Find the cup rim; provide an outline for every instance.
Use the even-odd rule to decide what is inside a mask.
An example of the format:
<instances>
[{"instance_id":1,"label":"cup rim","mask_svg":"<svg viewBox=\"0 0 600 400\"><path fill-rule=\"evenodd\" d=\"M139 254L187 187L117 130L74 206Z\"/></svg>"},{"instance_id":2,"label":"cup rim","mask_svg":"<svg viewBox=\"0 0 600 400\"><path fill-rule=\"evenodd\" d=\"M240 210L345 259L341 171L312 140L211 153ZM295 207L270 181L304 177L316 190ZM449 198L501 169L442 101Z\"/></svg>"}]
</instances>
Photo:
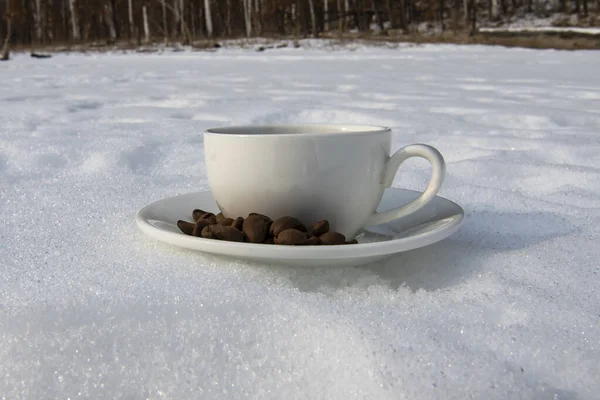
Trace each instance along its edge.
<instances>
[{"instance_id":1,"label":"cup rim","mask_svg":"<svg viewBox=\"0 0 600 400\"><path fill-rule=\"evenodd\" d=\"M379 133L390 132L391 128L385 126L354 124L309 123L303 123L299 124L286 124L236 125L218 127L206 129L204 133L209 135L220 136L251 137L319 137L341 135L367 135Z\"/></svg>"}]
</instances>

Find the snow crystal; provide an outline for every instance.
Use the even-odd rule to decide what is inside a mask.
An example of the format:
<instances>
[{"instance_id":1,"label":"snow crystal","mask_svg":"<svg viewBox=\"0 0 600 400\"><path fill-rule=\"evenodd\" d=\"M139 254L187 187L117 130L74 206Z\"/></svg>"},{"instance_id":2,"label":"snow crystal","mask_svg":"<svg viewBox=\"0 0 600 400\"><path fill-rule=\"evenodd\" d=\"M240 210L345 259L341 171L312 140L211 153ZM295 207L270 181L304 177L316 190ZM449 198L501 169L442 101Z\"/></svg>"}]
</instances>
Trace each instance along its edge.
<instances>
[{"instance_id":1,"label":"snow crystal","mask_svg":"<svg viewBox=\"0 0 600 400\"><path fill-rule=\"evenodd\" d=\"M113 398L408 399L522 398L593 399L600 391L598 226L600 222L600 96L599 53L427 45L403 49L363 48L359 51L286 48L257 52L240 48L209 53L115 54L58 54L42 61L20 54L0 66L0 286L0 396L7 398ZM324 122L388 124L394 129L394 148L421 141L438 147L448 161L448 175L440 194L461 204L468 214L462 231L437 244L401 254L383 263L354 268L296 268L231 262L155 242L138 232L133 219L139 207L171 195L207 189L202 130L221 125L287 122ZM394 186L423 189L429 173L427 163L410 159L395 179Z\"/></svg>"}]
</instances>

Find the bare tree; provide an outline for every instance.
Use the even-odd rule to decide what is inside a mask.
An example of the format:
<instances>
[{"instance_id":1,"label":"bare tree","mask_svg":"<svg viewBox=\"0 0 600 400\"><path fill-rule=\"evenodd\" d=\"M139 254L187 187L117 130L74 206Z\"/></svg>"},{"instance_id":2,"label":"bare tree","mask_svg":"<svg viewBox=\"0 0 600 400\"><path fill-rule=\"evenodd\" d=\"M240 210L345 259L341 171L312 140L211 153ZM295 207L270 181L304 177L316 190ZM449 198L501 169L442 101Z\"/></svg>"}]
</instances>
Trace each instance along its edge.
<instances>
[{"instance_id":1,"label":"bare tree","mask_svg":"<svg viewBox=\"0 0 600 400\"><path fill-rule=\"evenodd\" d=\"M314 0L308 0L310 16L311 20L311 24L312 36L315 37L317 36L316 17L315 15Z\"/></svg>"},{"instance_id":2,"label":"bare tree","mask_svg":"<svg viewBox=\"0 0 600 400\"><path fill-rule=\"evenodd\" d=\"M205 22L206 23L207 35L212 38L213 32L212 17L211 15L210 0L204 0Z\"/></svg>"},{"instance_id":3,"label":"bare tree","mask_svg":"<svg viewBox=\"0 0 600 400\"><path fill-rule=\"evenodd\" d=\"M168 32L167 19L166 4L166 0L161 0L162 10L163 25L164 41L167 42L168 40Z\"/></svg>"},{"instance_id":4,"label":"bare tree","mask_svg":"<svg viewBox=\"0 0 600 400\"><path fill-rule=\"evenodd\" d=\"M348 23L349 5L349 0L344 0L344 25L343 29L344 31L348 29Z\"/></svg>"},{"instance_id":5,"label":"bare tree","mask_svg":"<svg viewBox=\"0 0 600 400\"><path fill-rule=\"evenodd\" d=\"M144 37L144 40L147 44L150 40L150 32L148 20L147 10L147 6L144 4L142 8L143 16Z\"/></svg>"},{"instance_id":6,"label":"bare tree","mask_svg":"<svg viewBox=\"0 0 600 400\"><path fill-rule=\"evenodd\" d=\"M104 18L109 31L109 36L112 42L116 39L116 31L114 22L113 17L112 7L110 2L104 5Z\"/></svg>"},{"instance_id":7,"label":"bare tree","mask_svg":"<svg viewBox=\"0 0 600 400\"><path fill-rule=\"evenodd\" d=\"M243 4L244 17L246 32L246 37L250 37L252 33L252 0L242 0Z\"/></svg>"},{"instance_id":8,"label":"bare tree","mask_svg":"<svg viewBox=\"0 0 600 400\"><path fill-rule=\"evenodd\" d=\"M231 36L232 32L231 19L231 6L232 8L231 0L226 0L226 9L225 26L226 34L227 36Z\"/></svg>"},{"instance_id":9,"label":"bare tree","mask_svg":"<svg viewBox=\"0 0 600 400\"><path fill-rule=\"evenodd\" d=\"M10 0L6 0L5 9L5 13L4 17L7 23L7 31L5 39L2 50L0 54L0 61L6 61L10 59L9 50L9 46L10 38L12 34L12 27L11 25L12 21L12 17L10 7Z\"/></svg>"},{"instance_id":10,"label":"bare tree","mask_svg":"<svg viewBox=\"0 0 600 400\"><path fill-rule=\"evenodd\" d=\"M79 26L77 11L76 6L76 0L69 0L69 9L71 20L72 36L73 40L77 41L80 39Z\"/></svg>"},{"instance_id":11,"label":"bare tree","mask_svg":"<svg viewBox=\"0 0 600 400\"><path fill-rule=\"evenodd\" d=\"M328 4L328 0L324 0L323 2L323 6L324 26L324 30L326 33L329 29L329 21Z\"/></svg>"},{"instance_id":12,"label":"bare tree","mask_svg":"<svg viewBox=\"0 0 600 400\"><path fill-rule=\"evenodd\" d=\"M129 32L129 38L131 39L135 36L134 32L133 15L133 11L132 0L128 0L128 12Z\"/></svg>"},{"instance_id":13,"label":"bare tree","mask_svg":"<svg viewBox=\"0 0 600 400\"><path fill-rule=\"evenodd\" d=\"M42 41L43 28L42 26L43 22L42 11L41 0L35 0L35 10L33 11L36 31L36 37L37 41L41 43Z\"/></svg>"},{"instance_id":14,"label":"bare tree","mask_svg":"<svg viewBox=\"0 0 600 400\"><path fill-rule=\"evenodd\" d=\"M489 18L493 21L497 19L498 15L498 0L488 0L488 4L489 10L488 9L489 14Z\"/></svg>"}]
</instances>

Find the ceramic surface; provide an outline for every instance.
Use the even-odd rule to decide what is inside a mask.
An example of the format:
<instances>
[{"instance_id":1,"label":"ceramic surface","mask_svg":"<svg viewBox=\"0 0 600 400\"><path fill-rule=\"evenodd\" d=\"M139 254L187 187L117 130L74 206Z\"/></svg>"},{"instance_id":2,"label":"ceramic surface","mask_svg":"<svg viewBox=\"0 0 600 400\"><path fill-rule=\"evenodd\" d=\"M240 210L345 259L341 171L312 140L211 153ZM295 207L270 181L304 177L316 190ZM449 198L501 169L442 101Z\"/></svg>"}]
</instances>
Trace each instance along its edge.
<instances>
[{"instance_id":1,"label":"ceramic surface","mask_svg":"<svg viewBox=\"0 0 600 400\"><path fill-rule=\"evenodd\" d=\"M137 213L136 222L141 231L159 241L183 248L194 250L216 256L248 261L270 264L300 266L352 266L375 262L401 252L429 245L445 238L457 231L463 222L464 212L460 206L453 202L438 196L414 213L402 219L369 228L361 233L359 244L335 246L287 246L229 242L187 236L180 232L175 223L180 219L191 221L191 211L197 207L212 212L218 212L217 204L209 191L205 191L166 198L147 205ZM390 188L385 191L378 211L387 211L402 202L406 203L418 197L421 193L409 190Z\"/></svg>"},{"instance_id":2,"label":"ceramic surface","mask_svg":"<svg viewBox=\"0 0 600 400\"><path fill-rule=\"evenodd\" d=\"M204 134L205 162L210 189L224 215L233 218L255 212L267 215L274 219L288 215L296 217L307 226L326 218L334 229L351 237L361 228L391 221L413 213L433 199L441 186L445 173L445 165L442 155L432 147L419 144L406 146L391 155L391 129L377 126L304 124L296 125L238 126L209 129ZM432 164L432 176L424 193L411 204L397 203L394 209L382 214L375 214L384 189L390 186L401 163L411 157L423 157Z\"/></svg>"}]
</instances>

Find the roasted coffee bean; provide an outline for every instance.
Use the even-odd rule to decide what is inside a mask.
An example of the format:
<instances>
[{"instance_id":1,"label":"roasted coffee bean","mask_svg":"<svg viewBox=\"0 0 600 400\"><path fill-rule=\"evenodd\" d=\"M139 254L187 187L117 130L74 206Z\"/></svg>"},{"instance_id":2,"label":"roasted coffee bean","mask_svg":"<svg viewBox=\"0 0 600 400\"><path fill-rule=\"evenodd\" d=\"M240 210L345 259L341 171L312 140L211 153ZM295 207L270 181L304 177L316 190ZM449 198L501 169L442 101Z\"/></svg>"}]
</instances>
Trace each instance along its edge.
<instances>
[{"instance_id":1,"label":"roasted coffee bean","mask_svg":"<svg viewBox=\"0 0 600 400\"><path fill-rule=\"evenodd\" d=\"M296 229L287 229L282 231L275 237L274 242L275 244L290 245L303 245L307 240L305 233L300 231Z\"/></svg>"},{"instance_id":2,"label":"roasted coffee bean","mask_svg":"<svg viewBox=\"0 0 600 400\"><path fill-rule=\"evenodd\" d=\"M185 234L188 235L192 235L194 228L195 224L187 221L182 220L178 220L177 225L180 230Z\"/></svg>"},{"instance_id":3,"label":"roasted coffee bean","mask_svg":"<svg viewBox=\"0 0 600 400\"><path fill-rule=\"evenodd\" d=\"M219 221L217 215L218 224L225 226L231 226L234 221L233 219L229 218L223 218Z\"/></svg>"},{"instance_id":4,"label":"roasted coffee bean","mask_svg":"<svg viewBox=\"0 0 600 400\"><path fill-rule=\"evenodd\" d=\"M314 236L320 236L325 233L329 232L330 226L328 221L326 220L322 220L315 223L312 228L311 233Z\"/></svg>"},{"instance_id":5,"label":"roasted coffee bean","mask_svg":"<svg viewBox=\"0 0 600 400\"><path fill-rule=\"evenodd\" d=\"M302 232L306 232L307 230L306 228L300 221L293 217L287 216L280 218L273 222L270 228L269 233L274 236L278 236L280 232L290 229L294 229L298 230Z\"/></svg>"},{"instance_id":6,"label":"roasted coffee bean","mask_svg":"<svg viewBox=\"0 0 600 400\"><path fill-rule=\"evenodd\" d=\"M308 245L320 245L320 239L316 236L312 236L303 244Z\"/></svg>"},{"instance_id":7,"label":"roasted coffee bean","mask_svg":"<svg viewBox=\"0 0 600 400\"><path fill-rule=\"evenodd\" d=\"M263 216L256 214L250 214L243 222L243 227L242 229L248 239L249 242L254 243L263 243L267 237L268 231L268 226L266 221Z\"/></svg>"},{"instance_id":8,"label":"roasted coffee bean","mask_svg":"<svg viewBox=\"0 0 600 400\"><path fill-rule=\"evenodd\" d=\"M211 225L217 223L217 219L215 214L207 212L200 218L203 219L210 221Z\"/></svg>"},{"instance_id":9,"label":"roasted coffee bean","mask_svg":"<svg viewBox=\"0 0 600 400\"><path fill-rule=\"evenodd\" d=\"M202 236L202 232L205 227L210 225L210 221L209 221L205 219L199 219L195 224L194 229L192 233L192 235L196 237L200 237Z\"/></svg>"},{"instance_id":10,"label":"roasted coffee bean","mask_svg":"<svg viewBox=\"0 0 600 400\"><path fill-rule=\"evenodd\" d=\"M194 209L192 214L194 221L200 220L203 215L207 214L207 212L203 210L199 209Z\"/></svg>"},{"instance_id":11,"label":"roasted coffee bean","mask_svg":"<svg viewBox=\"0 0 600 400\"><path fill-rule=\"evenodd\" d=\"M221 229L218 230L216 234L218 239L226 241L243 242L245 241L245 237L243 232L233 227L229 226L221 226ZM219 225L213 225L214 227Z\"/></svg>"},{"instance_id":12,"label":"roasted coffee bean","mask_svg":"<svg viewBox=\"0 0 600 400\"><path fill-rule=\"evenodd\" d=\"M244 233L230 226L225 226L218 224L213 224L205 227L202 231L202 236L206 238L216 239L221 240L227 241L244 242Z\"/></svg>"},{"instance_id":13,"label":"roasted coffee bean","mask_svg":"<svg viewBox=\"0 0 600 400\"><path fill-rule=\"evenodd\" d=\"M208 225L204 227L201 232L201 236L204 238L211 239L216 239L216 235L213 232L211 228L211 225Z\"/></svg>"},{"instance_id":14,"label":"roasted coffee bean","mask_svg":"<svg viewBox=\"0 0 600 400\"><path fill-rule=\"evenodd\" d=\"M224 215L221 212L216 215L217 224L218 222L219 224L222 220L226 219Z\"/></svg>"},{"instance_id":15,"label":"roasted coffee bean","mask_svg":"<svg viewBox=\"0 0 600 400\"><path fill-rule=\"evenodd\" d=\"M231 226L236 228L237 229L241 231L243 226L244 219L242 217L238 217L232 222Z\"/></svg>"},{"instance_id":16,"label":"roasted coffee bean","mask_svg":"<svg viewBox=\"0 0 600 400\"><path fill-rule=\"evenodd\" d=\"M248 217L253 216L258 216L265 220L265 222L269 223L272 222L272 219L269 217L265 215L257 213L250 213L248 216Z\"/></svg>"},{"instance_id":17,"label":"roasted coffee bean","mask_svg":"<svg viewBox=\"0 0 600 400\"><path fill-rule=\"evenodd\" d=\"M358 244L358 240L357 239L354 239L347 241L346 244Z\"/></svg>"},{"instance_id":18,"label":"roasted coffee bean","mask_svg":"<svg viewBox=\"0 0 600 400\"><path fill-rule=\"evenodd\" d=\"M319 237L320 240L323 245L340 245L345 244L346 240L344 235L340 233L336 232L327 232Z\"/></svg>"}]
</instances>

